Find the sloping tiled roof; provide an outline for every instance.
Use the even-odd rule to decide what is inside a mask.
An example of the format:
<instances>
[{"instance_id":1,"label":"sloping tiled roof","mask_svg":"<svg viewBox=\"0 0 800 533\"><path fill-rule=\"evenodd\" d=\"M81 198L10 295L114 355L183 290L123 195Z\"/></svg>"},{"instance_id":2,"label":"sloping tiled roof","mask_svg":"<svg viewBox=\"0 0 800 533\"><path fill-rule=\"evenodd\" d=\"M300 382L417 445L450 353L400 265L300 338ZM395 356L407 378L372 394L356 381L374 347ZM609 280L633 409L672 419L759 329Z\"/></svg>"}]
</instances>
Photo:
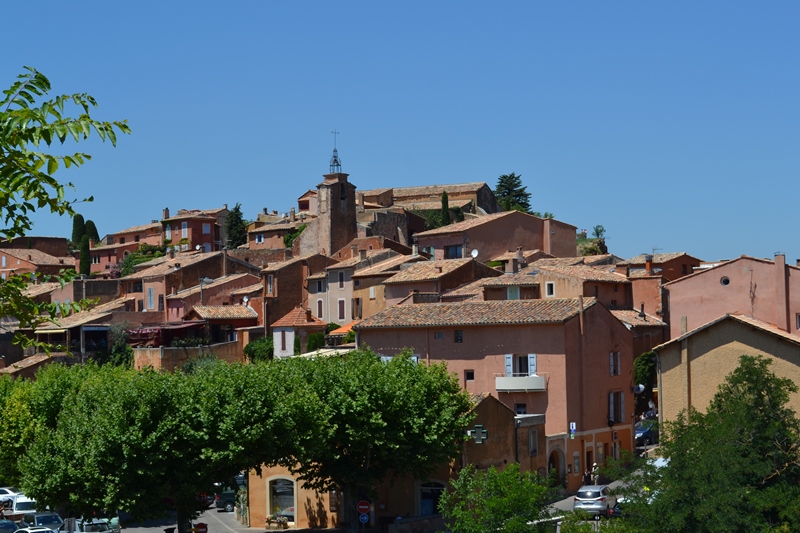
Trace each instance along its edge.
<instances>
[{"instance_id":1,"label":"sloping tiled roof","mask_svg":"<svg viewBox=\"0 0 800 533\"><path fill-rule=\"evenodd\" d=\"M614 262L616 256L612 254L599 254L595 255L583 256L585 264L592 266L598 266L602 264L604 265L610 262Z\"/></svg>"},{"instance_id":2,"label":"sloping tiled roof","mask_svg":"<svg viewBox=\"0 0 800 533\"><path fill-rule=\"evenodd\" d=\"M595 268L588 265L580 265L562 266L540 266L537 268L541 271L555 272L560 274L577 278L586 281L616 283L631 283L626 276L613 272L609 272L603 269Z\"/></svg>"},{"instance_id":3,"label":"sloping tiled roof","mask_svg":"<svg viewBox=\"0 0 800 533\"><path fill-rule=\"evenodd\" d=\"M258 277L248 273L239 273L216 279L209 283L204 283L202 287L204 291L210 288L215 287L249 276L256 278ZM192 287L176 292L176 294L168 295L166 299L179 299L191 295L200 293L201 288L199 284Z\"/></svg>"},{"instance_id":4,"label":"sloping tiled roof","mask_svg":"<svg viewBox=\"0 0 800 533\"><path fill-rule=\"evenodd\" d=\"M125 307L127 301L134 300L131 298L119 298L96 306L92 309L86 310L56 319L58 323L46 323L39 326L35 329L35 333L45 333L49 330L54 330L67 329L110 317L113 311L121 309Z\"/></svg>"},{"instance_id":5,"label":"sloping tiled roof","mask_svg":"<svg viewBox=\"0 0 800 533\"><path fill-rule=\"evenodd\" d=\"M23 260L28 261L36 265L61 265L75 267L75 258L71 256L57 257L35 249L23 249L7 248L2 250L2 253Z\"/></svg>"},{"instance_id":6,"label":"sloping tiled roof","mask_svg":"<svg viewBox=\"0 0 800 533\"><path fill-rule=\"evenodd\" d=\"M168 259L161 258L157 258L152 261L157 264L121 278L122 281L161 276L173 272L177 264L180 264L181 268L191 265L216 256L221 256L223 252L217 252L200 252L192 254L185 254L176 255L174 259L164 256Z\"/></svg>"},{"instance_id":7,"label":"sloping tiled roof","mask_svg":"<svg viewBox=\"0 0 800 533\"><path fill-rule=\"evenodd\" d=\"M471 182L467 183L440 185L414 186L406 187L382 188L362 191L365 196L377 195L385 192L389 190L393 190L393 196L397 199L397 203L400 203L403 197L428 195L440 197L443 191L450 193L461 193L476 192L487 184L484 182Z\"/></svg>"},{"instance_id":8,"label":"sloping tiled roof","mask_svg":"<svg viewBox=\"0 0 800 533\"><path fill-rule=\"evenodd\" d=\"M324 330L327 325L324 321L317 318L307 313L306 309L298 306L271 325L273 328L278 327L288 327L303 328L320 329Z\"/></svg>"},{"instance_id":9,"label":"sloping tiled roof","mask_svg":"<svg viewBox=\"0 0 800 533\"><path fill-rule=\"evenodd\" d=\"M270 224L266 224L257 228L248 231L248 234L255 233L265 233L282 230L292 230L308 222L309 221L299 218L294 221L286 220Z\"/></svg>"},{"instance_id":10,"label":"sloping tiled roof","mask_svg":"<svg viewBox=\"0 0 800 533\"><path fill-rule=\"evenodd\" d=\"M160 222L151 222L151 223L130 227L120 231L110 234L113 235L119 235L131 233L137 233L149 230L150 229L160 229L162 225Z\"/></svg>"},{"instance_id":11,"label":"sloping tiled roof","mask_svg":"<svg viewBox=\"0 0 800 533\"><path fill-rule=\"evenodd\" d=\"M512 259L517 258L517 251L508 251L501 255L491 259L491 261L509 261ZM523 257L526 261L538 254L551 255L538 249L533 250L523 250L522 253Z\"/></svg>"},{"instance_id":12,"label":"sloping tiled roof","mask_svg":"<svg viewBox=\"0 0 800 533\"><path fill-rule=\"evenodd\" d=\"M655 264L661 264L685 256L691 258L696 259L684 252L677 252L673 253L652 254L653 258L651 263ZM645 265L646 261L645 256L651 254L641 254L637 256L619 263L621 265Z\"/></svg>"},{"instance_id":13,"label":"sloping tiled roof","mask_svg":"<svg viewBox=\"0 0 800 533\"><path fill-rule=\"evenodd\" d=\"M384 281L383 284L394 284L437 280L474 260L470 258L464 259L455 259L419 262L412 265Z\"/></svg>"},{"instance_id":14,"label":"sloping tiled roof","mask_svg":"<svg viewBox=\"0 0 800 533\"><path fill-rule=\"evenodd\" d=\"M504 274L498 277L490 278L485 280L483 285L487 287L518 286L531 286L538 285L538 278L537 273L534 269L527 267L519 270L517 273L508 274Z\"/></svg>"},{"instance_id":15,"label":"sloping tiled roof","mask_svg":"<svg viewBox=\"0 0 800 533\"><path fill-rule=\"evenodd\" d=\"M534 300L491 301L471 301L452 303L439 303L396 306L384 310L354 326L354 330L392 328L476 326L502 325L549 324L562 323L578 314L580 310L580 299L538 299ZM583 299L583 308L587 309L596 303L596 298L589 297Z\"/></svg>"},{"instance_id":16,"label":"sloping tiled roof","mask_svg":"<svg viewBox=\"0 0 800 533\"><path fill-rule=\"evenodd\" d=\"M207 320L212 319L248 319L257 318L257 312L250 307L242 305L229 305L227 306L194 306L192 310L199 318Z\"/></svg>"},{"instance_id":17,"label":"sloping tiled roof","mask_svg":"<svg viewBox=\"0 0 800 533\"><path fill-rule=\"evenodd\" d=\"M24 295L31 298L42 295L47 294L61 287L61 284L57 282L47 282L45 283L31 284L27 286L23 292L23 296Z\"/></svg>"},{"instance_id":18,"label":"sloping tiled roof","mask_svg":"<svg viewBox=\"0 0 800 533\"><path fill-rule=\"evenodd\" d=\"M6 367L0 369L0 374L13 374L23 369L28 368L51 358L48 354L37 354L25 358Z\"/></svg>"},{"instance_id":19,"label":"sloping tiled roof","mask_svg":"<svg viewBox=\"0 0 800 533\"><path fill-rule=\"evenodd\" d=\"M247 295L253 293L262 291L264 287L262 283L258 283L251 285L233 290L230 294L234 296L241 295Z\"/></svg>"},{"instance_id":20,"label":"sloping tiled roof","mask_svg":"<svg viewBox=\"0 0 800 533\"><path fill-rule=\"evenodd\" d=\"M529 265L535 268L539 267L554 266L564 266L573 265L584 264L584 257L566 257L564 258L545 258L539 259Z\"/></svg>"},{"instance_id":21,"label":"sloping tiled roof","mask_svg":"<svg viewBox=\"0 0 800 533\"><path fill-rule=\"evenodd\" d=\"M455 298L463 299L467 297L474 297L482 293L482 288L487 281L496 279L498 278L483 278L465 284L446 292L441 295L442 299Z\"/></svg>"},{"instance_id":22,"label":"sloping tiled roof","mask_svg":"<svg viewBox=\"0 0 800 533\"><path fill-rule=\"evenodd\" d=\"M427 261L427 259L419 255L400 255L381 262L373 266L356 271L352 277L357 278L390 274L391 270L399 268L403 264L415 262Z\"/></svg>"},{"instance_id":23,"label":"sloping tiled roof","mask_svg":"<svg viewBox=\"0 0 800 533\"><path fill-rule=\"evenodd\" d=\"M268 266L262 269L262 272L275 272L285 267L301 262L305 261L317 254L310 254L291 258L284 261L281 261L269 264ZM338 263L338 260L334 258L327 258L327 261L331 264Z\"/></svg>"},{"instance_id":24,"label":"sloping tiled roof","mask_svg":"<svg viewBox=\"0 0 800 533\"><path fill-rule=\"evenodd\" d=\"M430 201L426 202L420 201L411 201L403 203L403 207L411 211L418 210L441 210L442 206L441 200L437 201ZM451 208L457 207L462 208L471 203L473 200L465 199L455 199L448 202L448 206Z\"/></svg>"},{"instance_id":25,"label":"sloping tiled roof","mask_svg":"<svg viewBox=\"0 0 800 533\"><path fill-rule=\"evenodd\" d=\"M733 320L745 324L793 343L800 346L800 337L789 333L772 324L750 317L738 314L727 314L666 342L653 348L654 351L658 351L667 346L678 343L695 334L726 320Z\"/></svg>"},{"instance_id":26,"label":"sloping tiled roof","mask_svg":"<svg viewBox=\"0 0 800 533\"><path fill-rule=\"evenodd\" d=\"M519 212L513 211L507 212L500 212L477 217L473 217L460 222L421 232L416 234L417 237L422 237L436 235L441 235L460 232L488 223L503 217L506 217Z\"/></svg>"},{"instance_id":27,"label":"sloping tiled roof","mask_svg":"<svg viewBox=\"0 0 800 533\"><path fill-rule=\"evenodd\" d=\"M658 318L647 314L642 317L640 311L634 310L611 310L611 313L619 320L624 323L629 324L632 326L666 326L667 324Z\"/></svg>"},{"instance_id":28,"label":"sloping tiled roof","mask_svg":"<svg viewBox=\"0 0 800 533\"><path fill-rule=\"evenodd\" d=\"M378 264L400 254L390 249L375 249L366 251L366 259L360 259L360 253L353 257L339 261L339 263L326 267L326 270L332 270L344 268L349 268L358 266L358 264L363 262L367 263L365 268L370 268L375 265L369 265L369 261L374 261Z\"/></svg>"},{"instance_id":29,"label":"sloping tiled roof","mask_svg":"<svg viewBox=\"0 0 800 533\"><path fill-rule=\"evenodd\" d=\"M331 331L328 335L345 335L351 331L352 331L354 325L356 325L360 320L356 320L354 321Z\"/></svg>"}]
</instances>

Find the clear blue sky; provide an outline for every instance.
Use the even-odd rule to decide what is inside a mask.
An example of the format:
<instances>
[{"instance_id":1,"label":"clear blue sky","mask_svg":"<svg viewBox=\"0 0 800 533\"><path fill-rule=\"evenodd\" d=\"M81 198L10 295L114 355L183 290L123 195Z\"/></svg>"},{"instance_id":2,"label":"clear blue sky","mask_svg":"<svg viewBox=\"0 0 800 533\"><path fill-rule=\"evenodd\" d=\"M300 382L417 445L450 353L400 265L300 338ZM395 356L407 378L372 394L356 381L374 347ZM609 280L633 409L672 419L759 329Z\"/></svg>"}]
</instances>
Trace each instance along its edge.
<instances>
[{"instance_id":1,"label":"clear blue sky","mask_svg":"<svg viewBox=\"0 0 800 533\"><path fill-rule=\"evenodd\" d=\"M611 252L627 258L657 248L665 252L684 251L705 260L786 252L788 262L800 258L800 239L796 237L800 160L800 2L471 2L462 0L427 2L77 2L9 3L3 7L1 86L7 87L26 64L48 75L56 93L88 92L99 100L98 119L128 119L134 134L120 138L117 149L93 141L80 147L95 158L79 170L56 174L76 184L76 197L94 196L95 202L79 206L85 218L94 220L101 235L160 218L164 207L205 209L241 203L246 218L254 218L263 207L286 211L327 172L336 128L343 170L360 190L378 187L482 181L494 186L500 173L521 173L535 210L555 212L556 218L585 229L602 223ZM34 234L70 236L71 220L38 215Z\"/></svg>"}]
</instances>

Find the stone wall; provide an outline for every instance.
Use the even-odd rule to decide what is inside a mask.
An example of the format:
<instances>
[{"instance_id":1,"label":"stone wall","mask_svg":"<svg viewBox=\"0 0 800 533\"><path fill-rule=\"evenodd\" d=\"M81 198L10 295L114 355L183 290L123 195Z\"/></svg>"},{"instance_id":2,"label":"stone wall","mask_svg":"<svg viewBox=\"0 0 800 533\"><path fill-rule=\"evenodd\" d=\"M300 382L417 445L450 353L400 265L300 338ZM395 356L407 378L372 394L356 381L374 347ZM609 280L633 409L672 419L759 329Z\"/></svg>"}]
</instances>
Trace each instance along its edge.
<instances>
[{"instance_id":1,"label":"stone wall","mask_svg":"<svg viewBox=\"0 0 800 533\"><path fill-rule=\"evenodd\" d=\"M170 347L134 348L134 368L140 370L147 367L172 372L192 360L211 353L221 360L230 363L242 362L245 360L240 341L223 343L206 346L176 348Z\"/></svg>"}]
</instances>

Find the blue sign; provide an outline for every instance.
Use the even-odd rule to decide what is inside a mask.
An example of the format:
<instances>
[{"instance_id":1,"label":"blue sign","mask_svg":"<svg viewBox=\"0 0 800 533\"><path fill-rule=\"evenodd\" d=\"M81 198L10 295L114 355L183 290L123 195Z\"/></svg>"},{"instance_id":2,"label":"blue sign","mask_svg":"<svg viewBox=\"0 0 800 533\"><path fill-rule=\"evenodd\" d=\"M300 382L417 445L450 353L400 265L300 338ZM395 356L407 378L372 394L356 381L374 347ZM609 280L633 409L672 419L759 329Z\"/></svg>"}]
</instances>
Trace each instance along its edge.
<instances>
[{"instance_id":1,"label":"blue sign","mask_svg":"<svg viewBox=\"0 0 800 533\"><path fill-rule=\"evenodd\" d=\"M362 524L366 524L369 520L369 518L368 514L360 514L359 519L359 520Z\"/></svg>"}]
</instances>

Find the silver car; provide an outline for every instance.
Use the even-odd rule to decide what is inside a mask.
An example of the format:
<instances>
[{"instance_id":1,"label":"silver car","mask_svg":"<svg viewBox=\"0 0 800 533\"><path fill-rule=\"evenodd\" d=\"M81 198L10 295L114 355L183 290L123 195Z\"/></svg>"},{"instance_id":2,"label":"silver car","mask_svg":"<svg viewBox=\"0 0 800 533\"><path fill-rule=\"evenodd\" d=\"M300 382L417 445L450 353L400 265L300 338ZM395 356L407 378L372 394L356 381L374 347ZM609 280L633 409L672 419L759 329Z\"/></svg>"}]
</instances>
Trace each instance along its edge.
<instances>
[{"instance_id":1,"label":"silver car","mask_svg":"<svg viewBox=\"0 0 800 533\"><path fill-rule=\"evenodd\" d=\"M606 485L585 485L579 489L574 499L573 506L573 511L581 511L594 516L597 521L602 517L608 517L610 509L616 504L616 498L610 494L610 488Z\"/></svg>"}]
</instances>

